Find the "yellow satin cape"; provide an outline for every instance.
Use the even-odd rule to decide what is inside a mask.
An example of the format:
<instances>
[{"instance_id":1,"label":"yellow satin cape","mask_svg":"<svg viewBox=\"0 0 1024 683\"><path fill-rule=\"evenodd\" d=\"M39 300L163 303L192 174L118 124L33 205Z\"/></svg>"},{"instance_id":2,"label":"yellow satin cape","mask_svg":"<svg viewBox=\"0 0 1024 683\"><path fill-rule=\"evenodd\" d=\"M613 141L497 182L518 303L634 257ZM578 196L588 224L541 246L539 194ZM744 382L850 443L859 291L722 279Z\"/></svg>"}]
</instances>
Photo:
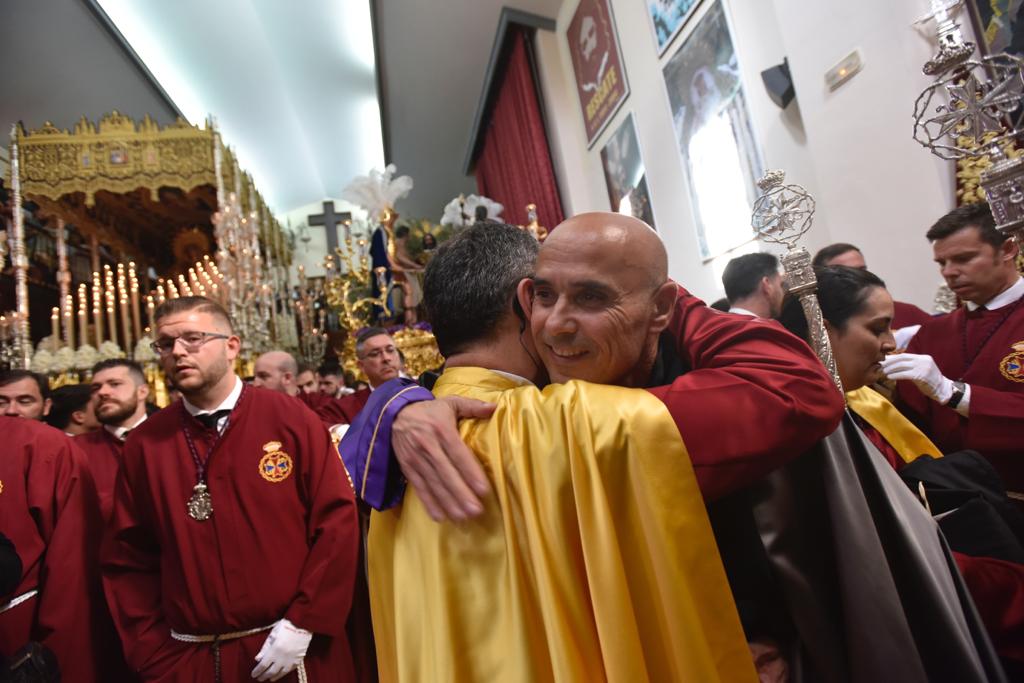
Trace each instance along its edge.
<instances>
[{"instance_id":1,"label":"yellow satin cape","mask_svg":"<svg viewBox=\"0 0 1024 683\"><path fill-rule=\"evenodd\" d=\"M904 461L909 463L925 454L935 458L941 458L942 454L932 441L911 422L899 412L897 408L881 394L868 386L846 393L848 407L878 431L899 454Z\"/></svg>"},{"instance_id":2,"label":"yellow satin cape","mask_svg":"<svg viewBox=\"0 0 1024 683\"><path fill-rule=\"evenodd\" d=\"M461 422L460 433L478 455L494 488L481 517L462 524L432 522L411 487L401 507L372 515L368 559L372 613L381 681L622 681L739 682L757 679L692 467L675 424L662 403L646 391L573 382L540 390L478 367L446 369L434 389L437 396L460 395L498 404L491 419Z\"/></svg>"}]
</instances>

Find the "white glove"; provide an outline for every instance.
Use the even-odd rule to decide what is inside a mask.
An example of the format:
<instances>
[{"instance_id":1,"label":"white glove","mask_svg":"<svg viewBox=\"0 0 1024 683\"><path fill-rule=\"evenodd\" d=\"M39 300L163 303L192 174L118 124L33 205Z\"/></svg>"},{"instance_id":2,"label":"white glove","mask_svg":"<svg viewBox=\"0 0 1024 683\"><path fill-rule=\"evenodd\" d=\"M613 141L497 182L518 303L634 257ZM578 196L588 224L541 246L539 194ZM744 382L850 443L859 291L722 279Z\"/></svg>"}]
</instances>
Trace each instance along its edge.
<instances>
[{"instance_id":1,"label":"white glove","mask_svg":"<svg viewBox=\"0 0 1024 683\"><path fill-rule=\"evenodd\" d=\"M922 393L944 406L953 395L954 387L953 381L944 376L931 356L918 354L900 353L887 356L881 363L882 370L888 379L895 380L911 380Z\"/></svg>"},{"instance_id":2,"label":"white glove","mask_svg":"<svg viewBox=\"0 0 1024 683\"><path fill-rule=\"evenodd\" d=\"M293 671L305 656L313 634L296 626L286 619L281 619L273 627L255 658L257 664L250 676L259 681L277 681Z\"/></svg>"}]
</instances>

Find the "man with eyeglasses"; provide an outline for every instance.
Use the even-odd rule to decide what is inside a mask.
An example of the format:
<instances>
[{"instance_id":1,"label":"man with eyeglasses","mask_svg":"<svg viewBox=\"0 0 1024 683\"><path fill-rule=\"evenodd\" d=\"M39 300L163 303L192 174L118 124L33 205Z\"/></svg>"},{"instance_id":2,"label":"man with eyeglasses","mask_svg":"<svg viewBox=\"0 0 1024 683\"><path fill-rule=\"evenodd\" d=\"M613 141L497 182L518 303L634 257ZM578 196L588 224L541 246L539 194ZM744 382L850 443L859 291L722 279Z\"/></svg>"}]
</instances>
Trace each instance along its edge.
<instances>
[{"instance_id":1,"label":"man with eyeglasses","mask_svg":"<svg viewBox=\"0 0 1024 683\"><path fill-rule=\"evenodd\" d=\"M355 348L358 366L366 376L369 386L337 399L321 394L305 395L301 397L328 426L351 424L367 402L374 388L400 375L401 363L399 351L387 330L379 327L372 327L364 330L357 335Z\"/></svg>"},{"instance_id":2,"label":"man with eyeglasses","mask_svg":"<svg viewBox=\"0 0 1024 683\"><path fill-rule=\"evenodd\" d=\"M316 417L282 393L245 385L232 369L242 344L222 306L201 296L167 300L155 311L156 339L153 346L167 375L182 393L182 400L148 418L126 442L108 536L102 554L103 585L130 665L144 680L276 681L295 672L301 680L353 680L354 671L345 625L351 602L358 546L358 530L352 488L327 433Z\"/></svg>"}]
</instances>

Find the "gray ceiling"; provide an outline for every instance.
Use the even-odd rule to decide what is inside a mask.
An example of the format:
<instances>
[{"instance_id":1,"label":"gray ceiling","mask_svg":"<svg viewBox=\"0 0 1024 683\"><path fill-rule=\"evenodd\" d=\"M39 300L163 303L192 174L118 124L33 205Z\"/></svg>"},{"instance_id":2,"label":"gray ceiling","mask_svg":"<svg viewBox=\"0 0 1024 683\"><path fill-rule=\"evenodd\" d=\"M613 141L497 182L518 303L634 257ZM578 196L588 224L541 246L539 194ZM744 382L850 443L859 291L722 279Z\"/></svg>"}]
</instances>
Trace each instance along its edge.
<instances>
[{"instance_id":1,"label":"gray ceiling","mask_svg":"<svg viewBox=\"0 0 1024 683\"><path fill-rule=\"evenodd\" d=\"M410 196L401 202L403 214L439 220L445 204L460 193L476 192L475 180L462 172L475 112L480 98L488 60L503 5L551 18L557 16L560 0L374 0L377 20L379 65L383 79L386 127L391 161L397 165L399 172L413 177L416 186Z\"/></svg>"},{"instance_id":2,"label":"gray ceiling","mask_svg":"<svg viewBox=\"0 0 1024 683\"><path fill-rule=\"evenodd\" d=\"M0 124L4 147L12 123L21 120L28 129L40 127L47 120L62 128L71 128L83 114L94 121L114 109L137 119L149 114L161 124L172 123L177 116L81 0L10 0L3 5L4 17L0 31L0 64Z\"/></svg>"},{"instance_id":3,"label":"gray ceiling","mask_svg":"<svg viewBox=\"0 0 1024 683\"><path fill-rule=\"evenodd\" d=\"M258 23L258 39L251 47L240 37L221 36L221 49L202 49L203 40L210 45L228 7L207 8L218 21L201 28L201 0L148 1L131 4L167 44L160 47L201 86L225 81L219 75L235 73L244 90L261 89L259 96L233 100L229 89L209 87L212 114L238 131L234 140L224 124L226 142L239 146L242 159L257 157L257 185L279 213L338 194L350 177L369 168L351 169L353 152L363 146L368 135L340 112L353 87L363 93L368 84L357 79L343 61L328 24L337 28L338 6L322 1L277 5L277 1L230 0L226 5L251 8L252 16L239 18ZM370 0L374 5L389 160L416 182L413 192L399 204L403 215L439 219L445 203L460 192L475 192L475 181L461 171L502 6L507 6L547 17L555 17L562 0ZM16 119L32 129L49 120L60 127L70 127L83 115L95 120L114 108L137 119L148 113L162 123L173 121L175 113L82 0L15 0L6 2L0 80L0 124L5 134ZM145 45L137 51L145 60Z\"/></svg>"}]
</instances>

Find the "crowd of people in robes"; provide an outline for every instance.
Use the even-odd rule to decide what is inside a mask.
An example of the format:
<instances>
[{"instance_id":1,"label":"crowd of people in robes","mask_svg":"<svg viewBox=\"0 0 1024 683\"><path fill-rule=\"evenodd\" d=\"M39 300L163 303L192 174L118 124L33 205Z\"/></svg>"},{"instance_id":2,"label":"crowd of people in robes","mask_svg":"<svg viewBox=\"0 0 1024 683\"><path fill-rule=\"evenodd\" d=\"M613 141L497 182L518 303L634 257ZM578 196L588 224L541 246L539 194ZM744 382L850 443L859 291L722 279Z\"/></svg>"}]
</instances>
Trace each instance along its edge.
<instances>
[{"instance_id":1,"label":"crowd of people in robes","mask_svg":"<svg viewBox=\"0 0 1024 683\"><path fill-rule=\"evenodd\" d=\"M0 649L0 680L126 681L851 681L1010 681L1024 677L1024 472L1019 434L1024 416L1024 282L1017 270L1018 245L997 231L987 205L955 209L921 234L961 307L941 316L895 301L854 244L830 245L815 257L821 311L844 394L811 347L810 327L799 302L788 297L777 257L763 252L737 257L723 271L726 301L710 307L668 276L669 255L657 234L640 220L613 213L586 213L566 219L542 243L519 227L490 222L468 227L439 247L422 276L422 305L446 364L417 378L408 377L397 343L383 327L359 330L354 345L362 386L333 359L309 368L282 349L260 355L250 379L234 371L243 343L222 306L201 296L170 299L156 308L153 350L177 397L161 410L153 405L143 368L128 359L104 360L92 368L89 383L50 390L47 378L23 369L0 373Z\"/></svg>"}]
</instances>

